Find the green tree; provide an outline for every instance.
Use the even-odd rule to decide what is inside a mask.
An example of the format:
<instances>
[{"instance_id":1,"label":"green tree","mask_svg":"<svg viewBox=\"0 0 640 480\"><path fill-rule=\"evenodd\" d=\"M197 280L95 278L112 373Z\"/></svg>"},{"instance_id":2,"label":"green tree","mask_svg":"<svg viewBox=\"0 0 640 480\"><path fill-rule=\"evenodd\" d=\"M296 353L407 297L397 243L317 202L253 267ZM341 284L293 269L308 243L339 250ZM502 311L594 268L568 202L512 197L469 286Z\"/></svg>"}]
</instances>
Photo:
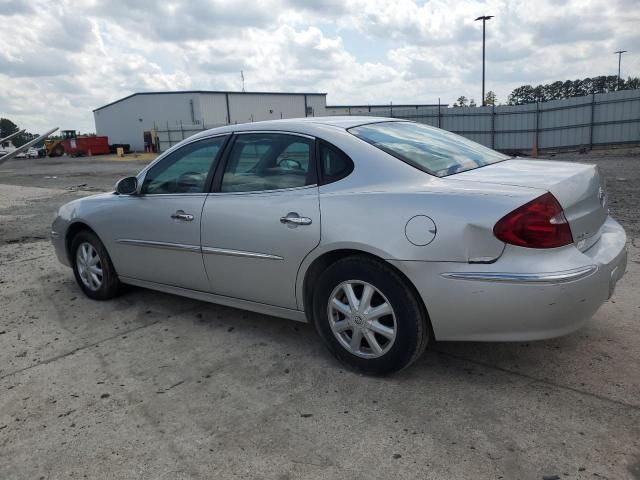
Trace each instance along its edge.
<instances>
[{"instance_id":1,"label":"green tree","mask_svg":"<svg viewBox=\"0 0 640 480\"><path fill-rule=\"evenodd\" d=\"M525 85L514 89L508 98L508 105L518 105L530 103L534 103L536 100L534 89L531 85Z\"/></svg>"},{"instance_id":2,"label":"green tree","mask_svg":"<svg viewBox=\"0 0 640 480\"><path fill-rule=\"evenodd\" d=\"M533 87L530 85L524 85L513 90L508 97L508 105L515 105L560 99L589 95L593 93L605 93L619 90L636 89L640 88L640 78L635 78L629 77L627 80L621 79L619 88L616 74L607 76L598 76L589 78L572 80L558 81Z\"/></svg>"},{"instance_id":3,"label":"green tree","mask_svg":"<svg viewBox=\"0 0 640 480\"><path fill-rule=\"evenodd\" d=\"M18 131L19 127L10 120L6 118L0 118L0 138L4 138Z\"/></svg>"},{"instance_id":4,"label":"green tree","mask_svg":"<svg viewBox=\"0 0 640 480\"><path fill-rule=\"evenodd\" d=\"M469 107L475 107L477 106L474 99L472 98L469 103Z\"/></svg>"},{"instance_id":5,"label":"green tree","mask_svg":"<svg viewBox=\"0 0 640 480\"><path fill-rule=\"evenodd\" d=\"M10 120L6 118L0 118L0 138L4 138L20 130L18 126ZM20 147L37 136L27 132L23 132L10 140L15 147Z\"/></svg>"},{"instance_id":6,"label":"green tree","mask_svg":"<svg viewBox=\"0 0 640 480\"><path fill-rule=\"evenodd\" d=\"M463 107L468 105L467 104L468 100L466 96L462 95L457 100L457 104L454 103L454 107L455 106Z\"/></svg>"},{"instance_id":7,"label":"green tree","mask_svg":"<svg viewBox=\"0 0 640 480\"><path fill-rule=\"evenodd\" d=\"M625 82L625 89L640 89L640 79L639 77L631 78L633 77L628 77L628 78Z\"/></svg>"},{"instance_id":8,"label":"green tree","mask_svg":"<svg viewBox=\"0 0 640 480\"><path fill-rule=\"evenodd\" d=\"M495 106L497 102L497 97L494 91L488 91L485 96L485 102L484 100L485 105L490 106Z\"/></svg>"},{"instance_id":9,"label":"green tree","mask_svg":"<svg viewBox=\"0 0 640 480\"><path fill-rule=\"evenodd\" d=\"M545 101L553 100L562 98L562 90L563 82L559 81L554 82L543 86L543 93Z\"/></svg>"},{"instance_id":10,"label":"green tree","mask_svg":"<svg viewBox=\"0 0 640 480\"><path fill-rule=\"evenodd\" d=\"M617 91L618 89L618 79L617 75L611 75L606 77L607 79L607 91L610 92ZM620 90L624 90L625 88L625 83L623 79L620 79Z\"/></svg>"}]
</instances>

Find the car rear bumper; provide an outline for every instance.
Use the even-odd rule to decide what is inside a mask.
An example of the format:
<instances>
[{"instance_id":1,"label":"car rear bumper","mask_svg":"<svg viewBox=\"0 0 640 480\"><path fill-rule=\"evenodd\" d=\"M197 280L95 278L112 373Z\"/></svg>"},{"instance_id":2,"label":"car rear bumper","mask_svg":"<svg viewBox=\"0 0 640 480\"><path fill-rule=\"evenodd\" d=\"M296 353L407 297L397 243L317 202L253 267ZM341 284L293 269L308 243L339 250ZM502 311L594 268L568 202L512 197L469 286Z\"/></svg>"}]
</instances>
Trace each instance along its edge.
<instances>
[{"instance_id":1,"label":"car rear bumper","mask_svg":"<svg viewBox=\"0 0 640 480\"><path fill-rule=\"evenodd\" d=\"M601 238L590 248L583 253L573 246L545 251L508 247L502 257L493 264L479 264L432 262L392 262L411 279L421 295L429 313L435 336L439 340L492 341L524 341L549 338L567 334L581 327L612 294L617 282L625 272L627 259L625 231L617 222L609 216L601 230Z\"/></svg>"}]
</instances>

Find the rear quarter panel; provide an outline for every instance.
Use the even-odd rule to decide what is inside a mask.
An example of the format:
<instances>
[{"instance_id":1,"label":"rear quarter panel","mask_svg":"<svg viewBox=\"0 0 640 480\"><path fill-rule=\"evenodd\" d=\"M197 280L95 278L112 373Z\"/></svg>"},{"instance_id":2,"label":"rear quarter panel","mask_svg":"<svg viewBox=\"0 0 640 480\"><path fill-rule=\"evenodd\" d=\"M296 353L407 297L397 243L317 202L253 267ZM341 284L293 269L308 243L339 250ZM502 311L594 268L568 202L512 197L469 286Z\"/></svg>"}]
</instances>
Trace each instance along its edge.
<instances>
[{"instance_id":1,"label":"rear quarter panel","mask_svg":"<svg viewBox=\"0 0 640 480\"><path fill-rule=\"evenodd\" d=\"M501 254L505 244L493 236L492 230L497 220L517 206L534 198L538 193L512 191L508 194L492 195L488 192L434 191L418 191L410 187L377 191L327 192L321 188L320 201L322 216L321 246L327 247L340 244L365 245L377 251L384 259L427 261L465 262L481 259L493 259ZM436 226L435 238L428 245L418 246L409 241L405 233L407 222L416 215L423 215L432 219Z\"/></svg>"},{"instance_id":2,"label":"rear quarter panel","mask_svg":"<svg viewBox=\"0 0 640 480\"><path fill-rule=\"evenodd\" d=\"M354 171L342 180L320 187L321 237L319 246L305 258L298 273L297 292L302 292L305 274L310 265L322 255L335 250L352 249L366 252L387 260L401 261L446 262L493 261L504 251L504 244L493 236L493 225L508 212L544 193L538 189L518 186L496 185L456 179L456 175L443 178L434 177L413 167L358 139L344 130L326 128L319 131L318 136L342 149L354 162ZM416 246L407 239L404 231L408 221L417 215L428 216L436 224L436 235L432 242L424 246ZM302 305L300 295L297 304Z\"/></svg>"}]
</instances>

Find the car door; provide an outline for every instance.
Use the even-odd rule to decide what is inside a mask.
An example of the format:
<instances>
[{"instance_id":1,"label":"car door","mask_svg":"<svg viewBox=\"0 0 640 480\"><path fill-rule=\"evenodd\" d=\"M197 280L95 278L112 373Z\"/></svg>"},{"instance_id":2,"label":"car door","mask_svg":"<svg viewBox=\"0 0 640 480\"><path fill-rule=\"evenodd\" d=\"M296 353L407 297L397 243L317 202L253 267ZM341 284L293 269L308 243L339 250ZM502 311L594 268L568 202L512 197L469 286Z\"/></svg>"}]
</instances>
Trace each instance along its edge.
<instances>
[{"instance_id":1,"label":"car door","mask_svg":"<svg viewBox=\"0 0 640 480\"><path fill-rule=\"evenodd\" d=\"M214 192L207 197L202 214L202 247L204 261L212 293L292 309L297 309L295 286L298 269L303 259L320 242L320 222L319 199L314 155L315 147L313 137L294 134L268 132L264 133L250 132L236 134L226 156L224 168L219 168L214 185Z\"/></svg>"},{"instance_id":2,"label":"car door","mask_svg":"<svg viewBox=\"0 0 640 480\"><path fill-rule=\"evenodd\" d=\"M121 195L114 200L115 206L110 212L110 224L109 231L112 238L112 245L109 251L120 276L208 292L209 286L204 268L200 246L200 227L201 213L212 178L214 166L228 136L217 136L186 144L153 165L140 176L141 186L137 195Z\"/></svg>"}]
</instances>

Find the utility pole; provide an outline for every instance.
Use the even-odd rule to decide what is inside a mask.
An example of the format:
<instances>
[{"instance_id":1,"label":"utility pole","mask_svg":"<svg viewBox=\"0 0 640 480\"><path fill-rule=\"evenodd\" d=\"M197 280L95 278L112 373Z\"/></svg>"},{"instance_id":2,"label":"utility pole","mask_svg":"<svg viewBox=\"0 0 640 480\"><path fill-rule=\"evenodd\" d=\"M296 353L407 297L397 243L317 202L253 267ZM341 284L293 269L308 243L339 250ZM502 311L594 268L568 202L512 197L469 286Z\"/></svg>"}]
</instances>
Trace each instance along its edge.
<instances>
[{"instance_id":1,"label":"utility pole","mask_svg":"<svg viewBox=\"0 0 640 480\"><path fill-rule=\"evenodd\" d=\"M481 16L475 19L475 21L482 20L482 34L483 32L482 41L482 106L485 106L485 25L486 21L494 17L495 16L489 15L491 16Z\"/></svg>"},{"instance_id":2,"label":"utility pole","mask_svg":"<svg viewBox=\"0 0 640 480\"><path fill-rule=\"evenodd\" d=\"M621 71L621 58L622 54L628 52L625 50L620 50L615 52L613 52L619 56L618 66L617 86L616 90L619 90L620 86L620 82L621 76L620 77Z\"/></svg>"}]
</instances>

